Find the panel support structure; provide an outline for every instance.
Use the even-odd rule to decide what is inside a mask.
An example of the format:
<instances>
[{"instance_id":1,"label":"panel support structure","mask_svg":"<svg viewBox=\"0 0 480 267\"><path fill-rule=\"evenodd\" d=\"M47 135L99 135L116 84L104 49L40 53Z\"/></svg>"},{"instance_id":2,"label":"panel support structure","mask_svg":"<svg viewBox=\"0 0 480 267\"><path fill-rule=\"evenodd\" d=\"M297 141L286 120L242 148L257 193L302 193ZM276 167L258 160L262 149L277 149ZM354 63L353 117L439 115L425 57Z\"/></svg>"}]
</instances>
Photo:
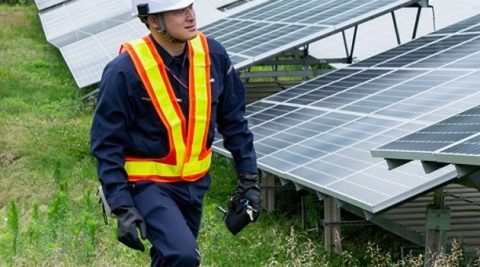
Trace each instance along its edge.
<instances>
[{"instance_id":1,"label":"panel support structure","mask_svg":"<svg viewBox=\"0 0 480 267\"><path fill-rule=\"evenodd\" d=\"M418 245L425 245L425 239L422 235L406 226L400 224L379 214L373 214L365 211L358 207L348 204L343 206L344 209L373 223L388 231L389 231L397 235Z\"/></svg>"},{"instance_id":2,"label":"panel support structure","mask_svg":"<svg viewBox=\"0 0 480 267\"><path fill-rule=\"evenodd\" d=\"M422 8L423 7L418 7L416 17L415 23L412 35L412 40L416 38L419 22L421 14Z\"/></svg>"},{"instance_id":3,"label":"panel support structure","mask_svg":"<svg viewBox=\"0 0 480 267\"><path fill-rule=\"evenodd\" d=\"M425 173L428 173L427 174L435 171L447 165L446 163L442 163L429 161L423 161L421 162L424 169Z\"/></svg>"},{"instance_id":4,"label":"panel support structure","mask_svg":"<svg viewBox=\"0 0 480 267\"><path fill-rule=\"evenodd\" d=\"M435 255L446 252L446 244L447 232L449 228L450 224L451 213L449 209L427 209L426 222L427 233L426 233L425 256L425 262L424 266L433 266Z\"/></svg>"},{"instance_id":5,"label":"panel support structure","mask_svg":"<svg viewBox=\"0 0 480 267\"><path fill-rule=\"evenodd\" d=\"M354 25L354 30L352 39L352 43L350 49L349 49L346 36L345 30L342 30L342 35L345 49L346 55L346 60L348 64L354 63L353 62L353 54L355 46L357 33L358 29L358 25L356 25L355 27Z\"/></svg>"},{"instance_id":6,"label":"panel support structure","mask_svg":"<svg viewBox=\"0 0 480 267\"><path fill-rule=\"evenodd\" d=\"M326 251L331 252L340 253L342 252L341 239L341 227L337 222L341 222L340 209L338 202L332 197L328 197L324 199L324 210L325 224L324 228L325 232L325 247Z\"/></svg>"},{"instance_id":7,"label":"panel support structure","mask_svg":"<svg viewBox=\"0 0 480 267\"><path fill-rule=\"evenodd\" d=\"M267 174L263 177L262 178L261 182L262 192L262 208L268 211L269 212L273 212L275 208L275 176L271 174Z\"/></svg>"},{"instance_id":8,"label":"panel support structure","mask_svg":"<svg viewBox=\"0 0 480 267\"><path fill-rule=\"evenodd\" d=\"M456 164L455 167L457 172L458 178L461 178L465 185L470 187L475 188L479 191L480 191L480 167L478 166L472 166Z\"/></svg>"},{"instance_id":9,"label":"panel support structure","mask_svg":"<svg viewBox=\"0 0 480 267\"><path fill-rule=\"evenodd\" d=\"M409 160L393 159L387 158L386 160L388 168L388 170L391 170L401 166L411 161L412 160Z\"/></svg>"},{"instance_id":10,"label":"panel support structure","mask_svg":"<svg viewBox=\"0 0 480 267\"><path fill-rule=\"evenodd\" d=\"M396 36L398 46L399 45L401 44L400 34L399 33L396 17L394 11L391 11L392 19L393 23Z\"/></svg>"}]
</instances>

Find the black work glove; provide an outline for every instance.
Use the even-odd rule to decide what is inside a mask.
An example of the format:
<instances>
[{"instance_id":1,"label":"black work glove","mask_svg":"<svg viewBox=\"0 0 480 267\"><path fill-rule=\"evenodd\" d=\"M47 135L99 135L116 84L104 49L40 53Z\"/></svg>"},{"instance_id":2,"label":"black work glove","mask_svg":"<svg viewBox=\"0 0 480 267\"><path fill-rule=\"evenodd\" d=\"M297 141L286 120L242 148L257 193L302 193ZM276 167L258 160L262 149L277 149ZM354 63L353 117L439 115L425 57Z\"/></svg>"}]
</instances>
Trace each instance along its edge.
<instances>
[{"instance_id":1,"label":"black work glove","mask_svg":"<svg viewBox=\"0 0 480 267\"><path fill-rule=\"evenodd\" d=\"M129 247L144 252L145 248L138 235L137 228L140 230L140 235L142 239L146 239L146 225L143 219L140 215L135 207L119 207L112 212L117 216L118 228L118 240Z\"/></svg>"},{"instance_id":2,"label":"black work glove","mask_svg":"<svg viewBox=\"0 0 480 267\"><path fill-rule=\"evenodd\" d=\"M260 188L258 184L258 175L254 174L240 174L238 184L234 193L231 200L231 208L238 213L244 208L245 200L248 200L248 204L256 211L253 214L253 221L256 221L259 215L261 207L261 192Z\"/></svg>"}]
</instances>

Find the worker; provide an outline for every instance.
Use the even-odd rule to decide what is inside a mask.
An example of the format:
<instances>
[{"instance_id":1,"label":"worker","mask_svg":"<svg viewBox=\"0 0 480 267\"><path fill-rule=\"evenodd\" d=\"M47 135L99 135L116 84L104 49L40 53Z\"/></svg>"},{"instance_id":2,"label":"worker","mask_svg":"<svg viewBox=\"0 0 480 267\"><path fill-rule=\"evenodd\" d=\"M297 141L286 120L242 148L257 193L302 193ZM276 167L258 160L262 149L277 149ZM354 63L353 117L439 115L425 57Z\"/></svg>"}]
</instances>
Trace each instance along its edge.
<instances>
[{"instance_id":1,"label":"worker","mask_svg":"<svg viewBox=\"0 0 480 267\"><path fill-rule=\"evenodd\" d=\"M194 0L132 0L132 11L149 28L149 35L123 44L117 57L107 64L103 72L91 129L91 151L97 160L97 171L106 199L117 220L119 241L134 249L144 251L145 247L141 239L147 238L152 245L150 250L151 266L199 266L200 256L196 239L199 232L204 195L212 182L208 173L212 157L212 144L216 129L222 134L224 147L231 153L238 176L237 186L232 191L231 206L240 205L246 201L255 211L253 220L257 218L260 210L260 192L255 151L253 145L253 136L244 117L245 107L245 90L223 46L217 41L197 31L196 16L193 7Z\"/></svg>"}]
</instances>

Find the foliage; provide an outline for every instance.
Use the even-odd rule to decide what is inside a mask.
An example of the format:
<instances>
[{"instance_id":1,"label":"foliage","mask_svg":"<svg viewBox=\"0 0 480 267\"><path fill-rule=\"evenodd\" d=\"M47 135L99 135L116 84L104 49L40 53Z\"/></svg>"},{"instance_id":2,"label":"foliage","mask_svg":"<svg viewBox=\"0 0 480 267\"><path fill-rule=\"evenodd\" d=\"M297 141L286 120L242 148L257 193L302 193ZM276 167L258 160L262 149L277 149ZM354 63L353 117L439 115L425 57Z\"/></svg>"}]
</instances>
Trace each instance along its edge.
<instances>
[{"instance_id":1,"label":"foliage","mask_svg":"<svg viewBox=\"0 0 480 267\"><path fill-rule=\"evenodd\" d=\"M34 0L0 0L0 4L17 5L32 5L34 4Z\"/></svg>"},{"instance_id":2,"label":"foliage","mask_svg":"<svg viewBox=\"0 0 480 267\"><path fill-rule=\"evenodd\" d=\"M35 1L33 0L0 0L0 4L4 4L15 5L35 5Z\"/></svg>"}]
</instances>

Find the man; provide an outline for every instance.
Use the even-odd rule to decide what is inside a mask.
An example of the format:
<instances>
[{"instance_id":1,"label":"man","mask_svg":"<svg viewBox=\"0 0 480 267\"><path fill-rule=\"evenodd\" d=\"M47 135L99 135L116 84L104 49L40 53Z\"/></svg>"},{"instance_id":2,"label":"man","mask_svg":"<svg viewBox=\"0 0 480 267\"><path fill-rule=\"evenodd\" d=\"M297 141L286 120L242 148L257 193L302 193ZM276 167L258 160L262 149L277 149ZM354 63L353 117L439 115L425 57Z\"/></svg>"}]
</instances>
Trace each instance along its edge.
<instances>
[{"instance_id":1,"label":"man","mask_svg":"<svg viewBox=\"0 0 480 267\"><path fill-rule=\"evenodd\" d=\"M249 130L244 116L245 106L245 91L225 50L218 42L197 32L193 0L132 0L133 13L138 16L151 32L148 36L122 45L121 53L106 66L101 80L96 109L91 128L91 152L97 159L97 170L107 202L118 220L118 237L121 242L134 249L145 250L136 228L143 239L147 238L152 244L151 252L152 266L198 266L199 254L196 239L199 229L204 195L210 184L208 172L212 155L211 145L213 141L216 127L223 137L225 146L232 154L239 180L231 201L233 207L248 203L257 212L260 208L260 192L252 134Z\"/></svg>"}]
</instances>

